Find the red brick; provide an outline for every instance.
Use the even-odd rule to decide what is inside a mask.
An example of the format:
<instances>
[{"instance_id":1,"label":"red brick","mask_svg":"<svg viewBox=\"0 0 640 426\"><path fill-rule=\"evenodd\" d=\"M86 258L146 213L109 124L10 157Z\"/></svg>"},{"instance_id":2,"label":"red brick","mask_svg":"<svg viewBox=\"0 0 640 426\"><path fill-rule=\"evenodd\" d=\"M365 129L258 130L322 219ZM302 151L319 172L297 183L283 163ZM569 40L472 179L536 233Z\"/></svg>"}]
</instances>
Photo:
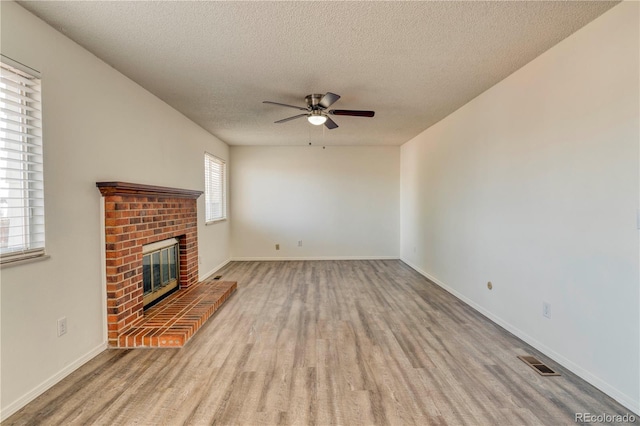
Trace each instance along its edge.
<instances>
[{"instance_id":1,"label":"red brick","mask_svg":"<svg viewBox=\"0 0 640 426\"><path fill-rule=\"evenodd\" d=\"M110 211L105 211L105 218L108 219L116 219L121 217L122 215L122 213L118 211L108 210Z\"/></svg>"}]
</instances>

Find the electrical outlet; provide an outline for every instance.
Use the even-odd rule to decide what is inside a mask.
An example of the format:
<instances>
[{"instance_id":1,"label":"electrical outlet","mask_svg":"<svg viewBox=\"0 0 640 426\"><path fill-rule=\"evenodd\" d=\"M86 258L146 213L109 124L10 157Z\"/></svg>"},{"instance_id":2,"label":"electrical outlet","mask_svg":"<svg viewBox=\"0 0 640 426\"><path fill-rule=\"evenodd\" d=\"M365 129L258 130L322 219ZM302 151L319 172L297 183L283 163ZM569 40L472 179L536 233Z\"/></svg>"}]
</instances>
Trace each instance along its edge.
<instances>
[{"instance_id":1,"label":"electrical outlet","mask_svg":"<svg viewBox=\"0 0 640 426\"><path fill-rule=\"evenodd\" d=\"M279 244L275 244L275 248L276 250L280 250L280 245Z\"/></svg>"},{"instance_id":2,"label":"electrical outlet","mask_svg":"<svg viewBox=\"0 0 640 426\"><path fill-rule=\"evenodd\" d=\"M543 302L543 310L542 312L543 316L549 319L551 319L551 307L550 303L546 302Z\"/></svg>"},{"instance_id":3,"label":"electrical outlet","mask_svg":"<svg viewBox=\"0 0 640 426\"><path fill-rule=\"evenodd\" d=\"M57 329L58 337L59 337L67 333L67 321L66 317L63 317L57 320Z\"/></svg>"},{"instance_id":4,"label":"electrical outlet","mask_svg":"<svg viewBox=\"0 0 640 426\"><path fill-rule=\"evenodd\" d=\"M201 256L198 256L198 264L200 265L202 264L202 260Z\"/></svg>"},{"instance_id":5,"label":"electrical outlet","mask_svg":"<svg viewBox=\"0 0 640 426\"><path fill-rule=\"evenodd\" d=\"M298 247L302 247L302 240L299 240L298 243Z\"/></svg>"}]
</instances>

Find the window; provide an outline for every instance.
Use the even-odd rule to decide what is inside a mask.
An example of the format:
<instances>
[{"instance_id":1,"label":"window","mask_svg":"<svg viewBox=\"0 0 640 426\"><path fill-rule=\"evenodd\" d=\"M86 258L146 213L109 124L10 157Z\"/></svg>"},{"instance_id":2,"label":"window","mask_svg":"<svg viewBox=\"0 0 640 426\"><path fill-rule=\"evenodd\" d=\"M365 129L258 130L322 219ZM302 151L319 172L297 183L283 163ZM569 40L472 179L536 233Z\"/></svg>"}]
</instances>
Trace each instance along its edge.
<instances>
[{"instance_id":1,"label":"window","mask_svg":"<svg viewBox=\"0 0 640 426\"><path fill-rule=\"evenodd\" d=\"M0 263L4 264L10 262L44 255L45 240L44 225L43 163L41 121L40 78L34 71L25 72L26 68L7 59L3 55L0 65Z\"/></svg>"},{"instance_id":2,"label":"window","mask_svg":"<svg viewBox=\"0 0 640 426\"><path fill-rule=\"evenodd\" d=\"M224 161L206 152L204 157L205 165L205 189L206 223L226 219L226 165Z\"/></svg>"}]
</instances>

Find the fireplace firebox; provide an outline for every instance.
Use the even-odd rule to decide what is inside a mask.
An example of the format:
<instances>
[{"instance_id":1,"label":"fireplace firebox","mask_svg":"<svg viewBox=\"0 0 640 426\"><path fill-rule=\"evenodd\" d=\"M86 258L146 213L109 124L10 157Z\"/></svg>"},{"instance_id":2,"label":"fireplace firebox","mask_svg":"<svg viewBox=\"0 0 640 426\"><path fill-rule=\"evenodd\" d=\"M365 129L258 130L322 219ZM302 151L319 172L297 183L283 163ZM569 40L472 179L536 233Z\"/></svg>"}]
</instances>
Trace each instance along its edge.
<instances>
[{"instance_id":1,"label":"fireplace firebox","mask_svg":"<svg viewBox=\"0 0 640 426\"><path fill-rule=\"evenodd\" d=\"M178 285L179 257L178 258L179 247L178 240L174 238L169 239L150 244L144 245L142 249L143 257L143 301L144 309L149 308L177 289Z\"/></svg>"}]
</instances>

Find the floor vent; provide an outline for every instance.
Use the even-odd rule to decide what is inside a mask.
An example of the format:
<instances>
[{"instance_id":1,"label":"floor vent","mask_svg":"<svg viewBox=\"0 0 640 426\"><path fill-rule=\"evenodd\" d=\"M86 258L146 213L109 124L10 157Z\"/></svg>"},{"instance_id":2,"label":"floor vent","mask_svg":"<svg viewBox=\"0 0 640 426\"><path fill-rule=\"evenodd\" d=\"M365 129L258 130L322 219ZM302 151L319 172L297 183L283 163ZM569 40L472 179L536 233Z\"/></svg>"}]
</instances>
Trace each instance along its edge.
<instances>
[{"instance_id":1,"label":"floor vent","mask_svg":"<svg viewBox=\"0 0 640 426\"><path fill-rule=\"evenodd\" d=\"M215 280L220 280L222 277L222 275L218 275L213 278Z\"/></svg>"},{"instance_id":2,"label":"floor vent","mask_svg":"<svg viewBox=\"0 0 640 426\"><path fill-rule=\"evenodd\" d=\"M518 358L524 362L536 371L543 376L560 376L560 372L559 374L533 356L518 356Z\"/></svg>"}]
</instances>

